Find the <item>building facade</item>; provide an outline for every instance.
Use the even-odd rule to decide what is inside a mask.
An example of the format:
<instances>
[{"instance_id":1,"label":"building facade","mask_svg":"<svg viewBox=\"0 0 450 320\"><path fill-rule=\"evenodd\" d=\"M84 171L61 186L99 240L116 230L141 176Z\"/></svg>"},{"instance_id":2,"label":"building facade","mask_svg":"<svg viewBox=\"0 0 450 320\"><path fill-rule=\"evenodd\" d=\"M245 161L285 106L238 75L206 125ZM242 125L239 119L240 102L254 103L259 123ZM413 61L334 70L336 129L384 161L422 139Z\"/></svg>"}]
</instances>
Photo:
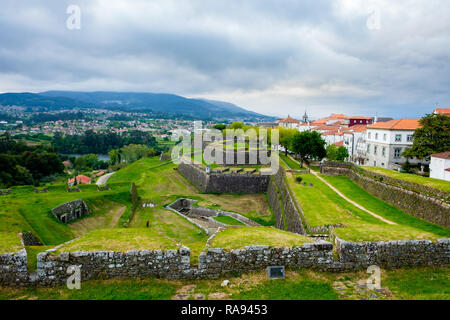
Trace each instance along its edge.
<instances>
[{"instance_id":1,"label":"building facade","mask_svg":"<svg viewBox=\"0 0 450 320\"><path fill-rule=\"evenodd\" d=\"M386 122L379 122L367 127L365 138L366 142L366 155L367 161L366 165L370 166L386 168L395 170L401 167L402 164L406 162L406 158L402 156L402 155L405 150L413 145L413 135L415 130L420 127L418 119L399 119ZM408 161L413 165L426 164L426 161L414 158Z\"/></svg>"},{"instance_id":2,"label":"building facade","mask_svg":"<svg viewBox=\"0 0 450 320\"><path fill-rule=\"evenodd\" d=\"M450 181L450 151L442 153L431 155L430 168L430 178L433 178L443 180Z\"/></svg>"}]
</instances>

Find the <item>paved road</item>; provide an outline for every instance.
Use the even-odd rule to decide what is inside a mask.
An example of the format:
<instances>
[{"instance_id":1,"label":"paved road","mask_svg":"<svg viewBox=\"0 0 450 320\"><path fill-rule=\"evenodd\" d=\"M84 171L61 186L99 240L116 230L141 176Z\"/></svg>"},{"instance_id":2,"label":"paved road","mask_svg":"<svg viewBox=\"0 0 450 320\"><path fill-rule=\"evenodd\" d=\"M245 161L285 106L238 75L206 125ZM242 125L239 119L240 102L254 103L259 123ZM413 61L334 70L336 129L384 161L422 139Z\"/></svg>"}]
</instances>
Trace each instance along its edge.
<instances>
[{"instance_id":1,"label":"paved road","mask_svg":"<svg viewBox=\"0 0 450 320\"><path fill-rule=\"evenodd\" d=\"M358 208L364 211L386 223L392 225L396 225L397 223L391 221L386 219L363 207L357 203L348 198L338 190L319 175L318 173L311 169L310 172L313 174L328 186L341 197L345 200L353 205Z\"/></svg>"},{"instance_id":2,"label":"paved road","mask_svg":"<svg viewBox=\"0 0 450 320\"><path fill-rule=\"evenodd\" d=\"M113 173L109 173L102 176L97 180L96 184L99 185L104 185L108 182L106 181L116 172L111 172Z\"/></svg>"}]
</instances>

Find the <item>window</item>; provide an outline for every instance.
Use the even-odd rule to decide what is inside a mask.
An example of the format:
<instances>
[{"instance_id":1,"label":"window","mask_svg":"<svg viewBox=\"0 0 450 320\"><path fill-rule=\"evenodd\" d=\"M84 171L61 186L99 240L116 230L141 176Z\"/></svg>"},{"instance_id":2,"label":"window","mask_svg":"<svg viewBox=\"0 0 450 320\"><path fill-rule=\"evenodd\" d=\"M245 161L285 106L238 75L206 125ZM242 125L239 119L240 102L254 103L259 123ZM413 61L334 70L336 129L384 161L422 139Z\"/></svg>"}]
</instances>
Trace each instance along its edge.
<instances>
[{"instance_id":1,"label":"window","mask_svg":"<svg viewBox=\"0 0 450 320\"><path fill-rule=\"evenodd\" d=\"M382 156L385 157L386 153L386 147L383 147L382 150Z\"/></svg>"},{"instance_id":2,"label":"window","mask_svg":"<svg viewBox=\"0 0 450 320\"><path fill-rule=\"evenodd\" d=\"M402 135L401 134L397 134L395 137L395 141L397 142L401 142L402 140Z\"/></svg>"},{"instance_id":3,"label":"window","mask_svg":"<svg viewBox=\"0 0 450 320\"><path fill-rule=\"evenodd\" d=\"M403 149L400 148L395 148L394 151L394 156L395 158L399 158L401 154L401 150Z\"/></svg>"},{"instance_id":4,"label":"window","mask_svg":"<svg viewBox=\"0 0 450 320\"><path fill-rule=\"evenodd\" d=\"M376 146L374 146L374 155L377 155L377 151L378 147Z\"/></svg>"},{"instance_id":5,"label":"window","mask_svg":"<svg viewBox=\"0 0 450 320\"><path fill-rule=\"evenodd\" d=\"M371 139L371 132L368 132L368 139Z\"/></svg>"},{"instance_id":6,"label":"window","mask_svg":"<svg viewBox=\"0 0 450 320\"><path fill-rule=\"evenodd\" d=\"M387 134L383 134L383 140L386 141L387 139Z\"/></svg>"},{"instance_id":7,"label":"window","mask_svg":"<svg viewBox=\"0 0 450 320\"><path fill-rule=\"evenodd\" d=\"M376 133L375 136L375 140L378 140L378 133Z\"/></svg>"},{"instance_id":8,"label":"window","mask_svg":"<svg viewBox=\"0 0 450 320\"><path fill-rule=\"evenodd\" d=\"M408 142L412 142L413 140L413 135L407 135L407 140Z\"/></svg>"},{"instance_id":9,"label":"window","mask_svg":"<svg viewBox=\"0 0 450 320\"><path fill-rule=\"evenodd\" d=\"M370 144L368 144L367 147L367 153L370 153Z\"/></svg>"}]
</instances>

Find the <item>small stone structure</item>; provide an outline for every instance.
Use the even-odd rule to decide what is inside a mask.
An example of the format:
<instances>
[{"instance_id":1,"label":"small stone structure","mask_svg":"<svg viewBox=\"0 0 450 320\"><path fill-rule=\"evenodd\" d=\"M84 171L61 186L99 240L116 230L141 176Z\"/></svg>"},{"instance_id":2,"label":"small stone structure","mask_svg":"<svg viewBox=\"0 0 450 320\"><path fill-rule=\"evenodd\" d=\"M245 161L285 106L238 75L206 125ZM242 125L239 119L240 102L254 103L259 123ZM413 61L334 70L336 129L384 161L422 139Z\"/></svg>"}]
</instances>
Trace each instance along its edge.
<instances>
[{"instance_id":1,"label":"small stone structure","mask_svg":"<svg viewBox=\"0 0 450 320\"><path fill-rule=\"evenodd\" d=\"M12 193L12 190L11 189L7 189L5 190L0 190L0 195L7 195Z\"/></svg>"},{"instance_id":2,"label":"small stone structure","mask_svg":"<svg viewBox=\"0 0 450 320\"><path fill-rule=\"evenodd\" d=\"M49 191L49 189L48 188L44 188L41 190L40 190L36 188L34 190L35 193L48 193Z\"/></svg>"},{"instance_id":3,"label":"small stone structure","mask_svg":"<svg viewBox=\"0 0 450 320\"><path fill-rule=\"evenodd\" d=\"M55 208L51 211L54 216L60 221L64 223L75 220L83 216L91 214L90 213L89 209L83 200L76 200L69 202L65 203Z\"/></svg>"},{"instance_id":4,"label":"small stone structure","mask_svg":"<svg viewBox=\"0 0 450 320\"><path fill-rule=\"evenodd\" d=\"M74 188L69 187L67 188L67 192L71 193L72 192L81 192L81 190L78 186Z\"/></svg>"},{"instance_id":5,"label":"small stone structure","mask_svg":"<svg viewBox=\"0 0 450 320\"><path fill-rule=\"evenodd\" d=\"M208 234L214 233L218 228L223 227L230 226L214 219L212 217L223 216L229 216L239 221L245 225L250 226L260 226L259 224L252 220L244 216L237 213L200 207L194 206L193 205L196 201L196 200L181 198L166 207L168 209L175 212L205 231Z\"/></svg>"},{"instance_id":6,"label":"small stone structure","mask_svg":"<svg viewBox=\"0 0 450 320\"><path fill-rule=\"evenodd\" d=\"M43 245L41 241L31 232L22 232L22 240L24 245L27 246L41 246Z\"/></svg>"},{"instance_id":7,"label":"small stone structure","mask_svg":"<svg viewBox=\"0 0 450 320\"><path fill-rule=\"evenodd\" d=\"M106 191L111 190L108 184L107 184L103 186L99 185L97 185L97 190L100 191Z\"/></svg>"}]
</instances>

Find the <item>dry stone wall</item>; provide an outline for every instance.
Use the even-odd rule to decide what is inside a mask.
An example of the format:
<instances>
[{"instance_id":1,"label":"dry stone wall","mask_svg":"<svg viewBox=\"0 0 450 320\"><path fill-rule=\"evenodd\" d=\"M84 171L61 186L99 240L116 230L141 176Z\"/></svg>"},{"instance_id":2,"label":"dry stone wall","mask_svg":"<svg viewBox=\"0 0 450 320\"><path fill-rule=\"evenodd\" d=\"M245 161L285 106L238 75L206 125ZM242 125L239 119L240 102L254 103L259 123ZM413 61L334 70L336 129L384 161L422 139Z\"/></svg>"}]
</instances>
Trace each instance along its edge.
<instances>
[{"instance_id":1,"label":"dry stone wall","mask_svg":"<svg viewBox=\"0 0 450 320\"><path fill-rule=\"evenodd\" d=\"M65 283L70 275L66 272L70 266L80 267L82 281L96 279L119 278L154 277L173 279L199 279L216 278L231 272L239 273L262 270L269 266L284 266L288 268L309 268L324 271L337 272L364 269L371 265L377 265L384 268L394 268L416 266L450 266L450 239L442 239L435 242L421 240L357 243L349 242L332 235L334 244L322 240L292 248L281 248L258 245L248 246L243 249L229 251L218 248L211 248L200 254L198 267L190 266L190 249L182 246L177 250L150 250L119 252L105 251L89 252L83 251L54 253L55 248L37 255L37 275L27 274L27 256L25 250L15 254L0 255L0 284L12 286L32 285L51 286ZM337 254L333 256L333 247Z\"/></svg>"},{"instance_id":2,"label":"dry stone wall","mask_svg":"<svg viewBox=\"0 0 450 320\"><path fill-rule=\"evenodd\" d=\"M398 185L390 184L380 180L358 172L358 168L351 164L343 163L325 162L321 167L321 173L331 175L342 175L351 179L368 192L394 206L414 216L424 219L428 221L445 227L450 228L450 204L440 199L421 193L404 188Z\"/></svg>"},{"instance_id":3,"label":"dry stone wall","mask_svg":"<svg viewBox=\"0 0 450 320\"><path fill-rule=\"evenodd\" d=\"M268 188L268 194L269 204L276 215L277 227L279 228L278 224L284 219L287 230L294 233L305 234L305 232L301 218L301 214L297 208L294 197L293 198L285 181L285 174L284 169L280 167L277 172L277 173L272 176L272 180L275 186ZM281 199L281 207L277 202ZM273 194L277 191L277 195Z\"/></svg>"},{"instance_id":4,"label":"dry stone wall","mask_svg":"<svg viewBox=\"0 0 450 320\"><path fill-rule=\"evenodd\" d=\"M160 250L152 251L148 250L138 251L118 252L106 251L88 252L84 251L74 252L63 252L56 256L48 252L39 253L37 257L37 270L39 283L43 285L51 285L64 283L68 277L67 270L70 266L80 266L81 278L85 280L111 278L122 278L145 277L151 276L175 279L182 277L184 271L190 268L190 249L184 246L178 250L169 250L164 252Z\"/></svg>"},{"instance_id":5,"label":"dry stone wall","mask_svg":"<svg viewBox=\"0 0 450 320\"><path fill-rule=\"evenodd\" d=\"M0 255L0 285L18 286L22 286L28 282L27 259L27 254L25 249L23 249L16 253L7 253Z\"/></svg>"},{"instance_id":6,"label":"dry stone wall","mask_svg":"<svg viewBox=\"0 0 450 320\"><path fill-rule=\"evenodd\" d=\"M333 235L333 236L340 262L355 269L365 268L371 265L376 265L381 267L390 268L425 266L448 266L450 263L450 239L440 239L435 242L427 240L414 240L369 242L359 243L351 242L343 240Z\"/></svg>"}]
</instances>

